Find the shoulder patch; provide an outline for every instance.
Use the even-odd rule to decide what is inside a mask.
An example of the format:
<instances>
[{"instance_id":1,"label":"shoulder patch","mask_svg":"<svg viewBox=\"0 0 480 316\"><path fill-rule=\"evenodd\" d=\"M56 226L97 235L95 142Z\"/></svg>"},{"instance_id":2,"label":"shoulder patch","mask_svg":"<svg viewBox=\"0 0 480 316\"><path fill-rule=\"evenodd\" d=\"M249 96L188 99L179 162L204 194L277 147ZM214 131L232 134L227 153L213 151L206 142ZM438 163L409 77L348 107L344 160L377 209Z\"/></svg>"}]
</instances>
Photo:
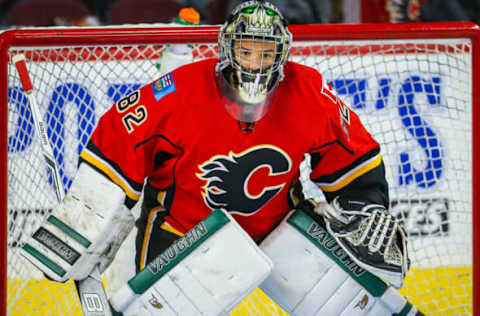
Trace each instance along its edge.
<instances>
[{"instance_id":1,"label":"shoulder patch","mask_svg":"<svg viewBox=\"0 0 480 316\"><path fill-rule=\"evenodd\" d=\"M159 78L152 86L153 93L156 100L157 101L158 101L165 96L177 90L174 83L172 74L170 73L169 73Z\"/></svg>"}]
</instances>

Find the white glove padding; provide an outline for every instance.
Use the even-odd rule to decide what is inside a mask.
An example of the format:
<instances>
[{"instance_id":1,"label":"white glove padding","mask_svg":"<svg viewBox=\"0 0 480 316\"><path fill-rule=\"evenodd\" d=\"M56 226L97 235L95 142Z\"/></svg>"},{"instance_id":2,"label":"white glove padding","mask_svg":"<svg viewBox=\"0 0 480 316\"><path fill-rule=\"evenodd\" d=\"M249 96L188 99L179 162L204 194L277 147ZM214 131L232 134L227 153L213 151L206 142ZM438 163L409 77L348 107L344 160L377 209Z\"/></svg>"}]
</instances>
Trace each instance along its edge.
<instances>
[{"instance_id":1,"label":"white glove padding","mask_svg":"<svg viewBox=\"0 0 480 316\"><path fill-rule=\"evenodd\" d=\"M85 279L98 264L100 272L104 271L111 262L123 241L134 226L134 219L129 209L124 206L125 194L123 190L87 164L81 164L76 177L68 193L64 199L26 242L22 248L21 254L41 270L50 278L56 281L63 282L70 279L79 280Z\"/></svg>"},{"instance_id":2,"label":"white glove padding","mask_svg":"<svg viewBox=\"0 0 480 316\"><path fill-rule=\"evenodd\" d=\"M390 283L396 288L401 288L409 266L405 232L394 217L381 205L345 199L337 196L330 204L323 203L315 208L315 212L324 216L328 232L333 236L340 245L352 258L358 265Z\"/></svg>"}]
</instances>

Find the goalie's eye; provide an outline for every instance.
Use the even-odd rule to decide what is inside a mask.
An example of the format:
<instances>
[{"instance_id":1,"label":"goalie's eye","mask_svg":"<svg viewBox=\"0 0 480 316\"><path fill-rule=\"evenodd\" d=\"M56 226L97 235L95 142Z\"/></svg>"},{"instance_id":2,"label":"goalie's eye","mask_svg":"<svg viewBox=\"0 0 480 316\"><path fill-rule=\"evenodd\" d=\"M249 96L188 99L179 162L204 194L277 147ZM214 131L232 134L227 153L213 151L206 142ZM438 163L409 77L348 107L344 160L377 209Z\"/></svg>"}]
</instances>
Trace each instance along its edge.
<instances>
[{"instance_id":1,"label":"goalie's eye","mask_svg":"<svg viewBox=\"0 0 480 316\"><path fill-rule=\"evenodd\" d=\"M278 16L276 15L278 14L274 11L270 9L266 8L266 10L265 10L267 14L268 15L272 17Z\"/></svg>"},{"instance_id":2,"label":"goalie's eye","mask_svg":"<svg viewBox=\"0 0 480 316\"><path fill-rule=\"evenodd\" d=\"M249 8L245 8L242 12L246 14L252 14L254 11L255 7L247 7Z\"/></svg>"}]
</instances>

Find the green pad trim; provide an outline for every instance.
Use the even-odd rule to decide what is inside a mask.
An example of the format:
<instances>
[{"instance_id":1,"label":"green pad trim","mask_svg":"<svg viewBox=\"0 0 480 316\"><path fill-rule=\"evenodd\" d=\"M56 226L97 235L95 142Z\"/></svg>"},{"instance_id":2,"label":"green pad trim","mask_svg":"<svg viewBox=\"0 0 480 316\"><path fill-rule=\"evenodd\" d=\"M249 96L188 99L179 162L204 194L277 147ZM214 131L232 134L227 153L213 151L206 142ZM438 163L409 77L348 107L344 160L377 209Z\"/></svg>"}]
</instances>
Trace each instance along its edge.
<instances>
[{"instance_id":1,"label":"green pad trim","mask_svg":"<svg viewBox=\"0 0 480 316\"><path fill-rule=\"evenodd\" d=\"M50 215L47 220L49 222L60 229L61 230L75 240L80 244L86 248L88 248L91 244L91 242L69 226L63 222L59 219L52 215Z\"/></svg>"},{"instance_id":2,"label":"green pad trim","mask_svg":"<svg viewBox=\"0 0 480 316\"><path fill-rule=\"evenodd\" d=\"M22 248L28 253L36 258L43 264L55 273L61 277L63 277L66 273L67 272L58 265L39 252L29 244L25 244Z\"/></svg>"},{"instance_id":3,"label":"green pad trim","mask_svg":"<svg viewBox=\"0 0 480 316\"><path fill-rule=\"evenodd\" d=\"M407 302L403 308L400 312L401 313L396 313L391 316L405 316L410 312L413 307L413 305L409 302Z\"/></svg>"},{"instance_id":4,"label":"green pad trim","mask_svg":"<svg viewBox=\"0 0 480 316\"><path fill-rule=\"evenodd\" d=\"M156 282L193 251L208 238L231 220L220 210L216 210L190 230L182 237L175 242L151 262L140 272L134 277L128 281L128 283L133 292L137 294L142 294Z\"/></svg>"},{"instance_id":5,"label":"green pad trim","mask_svg":"<svg viewBox=\"0 0 480 316\"><path fill-rule=\"evenodd\" d=\"M308 215L300 210L296 210L286 221L293 227L301 233L325 254L333 260L346 272L372 295L375 297L379 297L384 294L388 287L386 283L371 273L357 265L328 232L328 231Z\"/></svg>"}]
</instances>

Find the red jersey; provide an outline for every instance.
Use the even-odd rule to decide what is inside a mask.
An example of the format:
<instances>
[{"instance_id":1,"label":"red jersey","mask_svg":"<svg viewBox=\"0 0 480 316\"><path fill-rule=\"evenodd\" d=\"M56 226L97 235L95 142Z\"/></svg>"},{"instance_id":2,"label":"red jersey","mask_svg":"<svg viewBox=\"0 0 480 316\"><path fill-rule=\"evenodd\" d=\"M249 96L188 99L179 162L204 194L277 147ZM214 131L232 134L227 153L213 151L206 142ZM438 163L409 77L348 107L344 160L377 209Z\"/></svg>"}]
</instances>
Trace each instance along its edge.
<instances>
[{"instance_id":1,"label":"red jersey","mask_svg":"<svg viewBox=\"0 0 480 316\"><path fill-rule=\"evenodd\" d=\"M81 158L95 167L124 189L129 199L138 200L146 178L145 203L151 207L163 207L165 221L177 230L184 233L209 214L213 209L222 208L228 210L251 236L257 240L272 230L290 210L289 192L298 179L298 168L306 153L311 153L313 170L311 177L326 193L335 194L343 190L365 174L381 166L379 145L364 128L356 114L340 100L316 70L289 61L284 68L285 78L279 85L268 113L255 124L254 132L242 132L236 120L228 114L222 103L215 81L215 65L218 60L210 59L181 67L120 100L101 118Z\"/></svg>"}]
</instances>

